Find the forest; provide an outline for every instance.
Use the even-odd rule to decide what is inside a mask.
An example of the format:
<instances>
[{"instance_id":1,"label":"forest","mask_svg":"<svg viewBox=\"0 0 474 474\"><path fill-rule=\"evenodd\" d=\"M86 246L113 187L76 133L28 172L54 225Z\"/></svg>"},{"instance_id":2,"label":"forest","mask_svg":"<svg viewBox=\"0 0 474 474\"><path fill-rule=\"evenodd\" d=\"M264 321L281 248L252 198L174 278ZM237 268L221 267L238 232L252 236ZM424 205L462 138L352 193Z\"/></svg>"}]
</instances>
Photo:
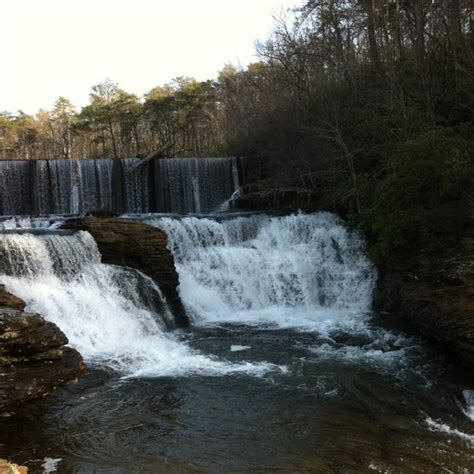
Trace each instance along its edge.
<instances>
[{"instance_id":1,"label":"forest","mask_svg":"<svg viewBox=\"0 0 474 474\"><path fill-rule=\"evenodd\" d=\"M182 76L137 98L109 79L92 87L89 104L78 111L68 99L60 96L51 111L42 110L34 117L22 112L0 112L0 159L46 159L144 156L165 146L169 156L242 156L256 163L255 190L284 189L316 195L319 208L336 211L368 235L374 257L386 258L434 246L458 235L469 222L474 194L474 0L307 0L300 8L276 18L272 36L256 45L259 61L240 69L226 64L216 79L202 82Z\"/></svg>"}]
</instances>

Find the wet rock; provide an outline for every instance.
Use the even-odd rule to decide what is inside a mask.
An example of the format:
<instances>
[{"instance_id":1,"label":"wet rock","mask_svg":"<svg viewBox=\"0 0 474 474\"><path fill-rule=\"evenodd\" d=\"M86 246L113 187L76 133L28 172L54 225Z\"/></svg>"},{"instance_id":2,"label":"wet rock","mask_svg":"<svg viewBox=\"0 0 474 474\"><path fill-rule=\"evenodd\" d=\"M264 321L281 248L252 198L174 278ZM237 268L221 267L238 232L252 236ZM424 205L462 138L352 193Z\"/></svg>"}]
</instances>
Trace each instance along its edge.
<instances>
[{"instance_id":1,"label":"wet rock","mask_svg":"<svg viewBox=\"0 0 474 474\"><path fill-rule=\"evenodd\" d=\"M7 307L20 310L24 309L26 305L25 302L18 298L14 295L10 293L5 289L4 285L0 285L0 307Z\"/></svg>"},{"instance_id":2,"label":"wet rock","mask_svg":"<svg viewBox=\"0 0 474 474\"><path fill-rule=\"evenodd\" d=\"M152 279L158 284L169 304L178 327L186 327L190 322L187 317L178 292L179 278L175 267L173 255L167 248L167 236L163 231L147 224L127 219L115 218L101 218L90 216L84 218L72 219L63 224L63 228L67 229L88 231L94 238L101 254L103 263L127 266L141 271Z\"/></svg>"},{"instance_id":3,"label":"wet rock","mask_svg":"<svg viewBox=\"0 0 474 474\"><path fill-rule=\"evenodd\" d=\"M76 378L84 371L85 367L81 355L75 350L65 345L69 342L66 337L56 325L43 319L41 316L23 311L26 303L0 288L0 300L2 304L0 308L0 414L8 413L27 401L47 397L58 387Z\"/></svg>"}]
</instances>

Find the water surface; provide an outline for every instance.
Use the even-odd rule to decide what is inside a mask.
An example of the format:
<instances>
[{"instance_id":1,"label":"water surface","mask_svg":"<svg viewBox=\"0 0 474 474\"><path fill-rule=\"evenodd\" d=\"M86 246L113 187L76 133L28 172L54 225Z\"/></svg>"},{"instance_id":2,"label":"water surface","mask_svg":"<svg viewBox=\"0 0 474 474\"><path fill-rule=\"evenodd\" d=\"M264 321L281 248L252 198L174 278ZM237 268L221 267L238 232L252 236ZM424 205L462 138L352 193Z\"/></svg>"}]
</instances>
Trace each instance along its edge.
<instances>
[{"instance_id":1,"label":"water surface","mask_svg":"<svg viewBox=\"0 0 474 474\"><path fill-rule=\"evenodd\" d=\"M11 262L2 271L0 282L27 302L30 309L57 323L86 359L90 369L78 383L59 390L49 406L36 413L0 422L0 455L32 467L32 472L217 472L446 472L465 473L474 471L473 383L462 369L417 338L391 322L388 317L369 312L376 272L365 256L363 239L347 231L337 216L323 213L310 215L274 216L236 216L231 219L146 217L146 221L167 231L181 281L180 293L194 324L188 331L172 330L172 320L158 286L138 271L101 264L100 252L87 232L73 234L8 232L0 240L1 261Z\"/></svg>"}]
</instances>

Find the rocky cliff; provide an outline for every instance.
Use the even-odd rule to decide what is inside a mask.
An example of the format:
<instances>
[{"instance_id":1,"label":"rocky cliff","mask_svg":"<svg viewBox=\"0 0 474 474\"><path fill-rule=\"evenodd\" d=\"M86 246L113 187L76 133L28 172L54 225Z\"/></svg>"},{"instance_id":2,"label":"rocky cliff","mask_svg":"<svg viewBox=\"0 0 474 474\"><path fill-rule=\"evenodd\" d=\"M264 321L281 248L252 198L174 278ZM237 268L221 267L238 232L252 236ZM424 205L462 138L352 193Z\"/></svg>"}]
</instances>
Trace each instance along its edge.
<instances>
[{"instance_id":1,"label":"rocky cliff","mask_svg":"<svg viewBox=\"0 0 474 474\"><path fill-rule=\"evenodd\" d=\"M466 365L474 365L474 237L466 236L464 238L435 252L426 253L411 261L381 269L380 276L374 299L374 308L399 315L405 319L421 334L441 344L447 349L458 356L459 360Z\"/></svg>"},{"instance_id":2,"label":"rocky cliff","mask_svg":"<svg viewBox=\"0 0 474 474\"><path fill-rule=\"evenodd\" d=\"M45 321L41 316L24 311L25 303L8 292L0 284L0 414L13 410L26 401L45 397L53 392L57 387L77 378L85 368L82 358L76 350L65 346L68 342L67 338L55 324Z\"/></svg>"},{"instance_id":3,"label":"rocky cliff","mask_svg":"<svg viewBox=\"0 0 474 474\"><path fill-rule=\"evenodd\" d=\"M106 217L102 218L90 216L85 218L72 219L63 224L63 228L67 229L88 231L94 238L102 255L103 263L127 266L139 270L154 280L158 285L167 299L178 327L186 327L189 323L178 292L179 278L175 268L173 255L167 248L167 235L161 230L143 223L126 219Z\"/></svg>"}]
</instances>

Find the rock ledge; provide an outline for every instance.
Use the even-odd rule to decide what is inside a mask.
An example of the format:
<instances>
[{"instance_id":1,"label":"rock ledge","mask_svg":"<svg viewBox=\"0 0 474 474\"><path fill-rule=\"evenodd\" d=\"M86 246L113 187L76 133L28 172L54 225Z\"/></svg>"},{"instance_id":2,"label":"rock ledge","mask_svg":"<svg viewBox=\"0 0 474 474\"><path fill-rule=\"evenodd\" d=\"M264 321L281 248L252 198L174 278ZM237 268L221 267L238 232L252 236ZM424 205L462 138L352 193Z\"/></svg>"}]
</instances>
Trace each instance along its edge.
<instances>
[{"instance_id":1,"label":"rock ledge","mask_svg":"<svg viewBox=\"0 0 474 474\"><path fill-rule=\"evenodd\" d=\"M127 266L141 271L155 281L162 291L167 300L175 319L177 326L182 327L188 326L189 322L178 292L179 278L175 266L173 256L167 247L167 235L162 230L141 222L120 218L100 218L91 216L83 218L71 219L63 224L63 229L82 230L89 232L96 241L104 263Z\"/></svg>"},{"instance_id":2,"label":"rock ledge","mask_svg":"<svg viewBox=\"0 0 474 474\"><path fill-rule=\"evenodd\" d=\"M75 349L65 346L68 342L67 338L56 325L43 319L41 316L24 311L25 303L7 291L0 284L0 413L7 413L27 401L45 397L53 393L57 387L77 378L85 370L85 365L80 354Z\"/></svg>"}]
</instances>

